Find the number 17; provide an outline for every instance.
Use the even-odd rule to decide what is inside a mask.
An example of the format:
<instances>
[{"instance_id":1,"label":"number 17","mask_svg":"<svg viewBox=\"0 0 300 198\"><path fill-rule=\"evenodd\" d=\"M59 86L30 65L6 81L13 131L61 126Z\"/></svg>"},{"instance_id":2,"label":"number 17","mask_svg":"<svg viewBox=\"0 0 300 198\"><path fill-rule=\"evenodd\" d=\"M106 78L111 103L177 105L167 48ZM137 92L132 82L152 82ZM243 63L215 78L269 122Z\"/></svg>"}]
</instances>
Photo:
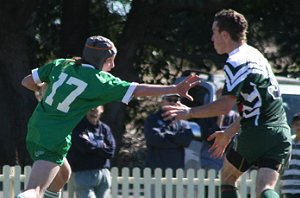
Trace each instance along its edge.
<instances>
[{"instance_id":1,"label":"number 17","mask_svg":"<svg viewBox=\"0 0 300 198\"><path fill-rule=\"evenodd\" d=\"M70 105L76 98L78 96L86 89L87 85L85 82L74 77L70 77L66 82L68 75L64 73L62 73L59 75L59 79L55 82L53 84L51 93L46 97L45 102L46 103L51 106L52 106L53 100L53 98L58 88L65 83L70 85L74 85L77 86L63 101L58 104L57 109L58 110L66 113L69 111L70 107Z\"/></svg>"}]
</instances>

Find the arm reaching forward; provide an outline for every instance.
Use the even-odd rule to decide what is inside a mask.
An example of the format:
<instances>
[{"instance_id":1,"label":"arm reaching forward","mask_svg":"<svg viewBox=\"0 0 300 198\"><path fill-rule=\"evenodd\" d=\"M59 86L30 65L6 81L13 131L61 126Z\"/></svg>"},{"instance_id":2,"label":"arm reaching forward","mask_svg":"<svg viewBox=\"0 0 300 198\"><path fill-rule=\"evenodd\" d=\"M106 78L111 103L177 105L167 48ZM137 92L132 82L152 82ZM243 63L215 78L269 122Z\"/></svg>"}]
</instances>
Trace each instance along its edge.
<instances>
[{"instance_id":1,"label":"arm reaching forward","mask_svg":"<svg viewBox=\"0 0 300 198\"><path fill-rule=\"evenodd\" d=\"M189 89L199 84L200 80L199 76L191 74L185 80L180 83L176 85L162 85L142 84L138 84L133 94L135 97L150 96L157 96L167 94L177 94L190 100L193 101L193 97L188 94Z\"/></svg>"}]
</instances>

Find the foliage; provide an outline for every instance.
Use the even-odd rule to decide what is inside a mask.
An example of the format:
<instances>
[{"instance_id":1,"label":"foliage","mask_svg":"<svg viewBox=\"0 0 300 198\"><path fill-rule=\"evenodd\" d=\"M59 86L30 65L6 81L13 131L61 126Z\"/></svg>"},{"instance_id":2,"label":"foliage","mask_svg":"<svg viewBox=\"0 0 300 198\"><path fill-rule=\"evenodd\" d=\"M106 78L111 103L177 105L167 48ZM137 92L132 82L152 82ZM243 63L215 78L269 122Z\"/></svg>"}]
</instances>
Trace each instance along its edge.
<instances>
[{"instance_id":1,"label":"foliage","mask_svg":"<svg viewBox=\"0 0 300 198\"><path fill-rule=\"evenodd\" d=\"M211 26L213 15L217 10L206 12L199 3L199 7L194 9L175 9L174 11L160 15L161 19L154 27L149 28L144 40L145 44L138 52L139 58L135 65L135 69L139 71L139 77L143 82L168 84L173 83L175 78L179 76L184 69L195 68L205 71L212 72L223 67L223 63L226 56L217 56L210 41L211 33ZM294 2L290 1L271 0L255 1L244 0L242 1L232 1L224 7L232 8L244 13L249 22L249 32L248 36L249 44L253 45L259 49L264 53L271 63L275 73L279 75L290 75L298 77L300 72L299 61L299 22L295 21L295 16L299 15L299 11L296 11ZM130 106L142 108L129 108L130 118L136 118L131 120L130 124L135 126L134 134L142 133L143 128L142 124L145 117L136 117L133 115L142 115L151 113L149 111L151 104L155 107L155 100L146 99L137 101L138 104L132 103ZM128 143L134 136L129 136ZM137 149L135 153L142 152Z\"/></svg>"},{"instance_id":2,"label":"foliage","mask_svg":"<svg viewBox=\"0 0 300 198\"><path fill-rule=\"evenodd\" d=\"M108 4L113 1L107 0L102 3L99 3L99 1L93 0L90 7L89 14L89 19L90 35L100 34L109 38L113 41L117 41L120 36L122 32L123 27L126 21L126 15L119 15L121 14L112 8L113 4ZM124 1L121 1L124 5L128 3L126 0L122 0Z\"/></svg>"},{"instance_id":3,"label":"foliage","mask_svg":"<svg viewBox=\"0 0 300 198\"><path fill-rule=\"evenodd\" d=\"M244 11L248 17L250 25L249 34L249 41L259 48L267 57L272 65L275 73L286 76L291 75L295 77L299 76L299 52L299 45L300 41L299 34L300 23L295 19L300 16L299 7L295 1L266 0L264 1L257 1L254 3L251 1L245 1L247 4Z\"/></svg>"},{"instance_id":4,"label":"foliage","mask_svg":"<svg viewBox=\"0 0 300 198\"><path fill-rule=\"evenodd\" d=\"M163 79L162 84L171 83L175 76L180 74L180 70L187 68L198 68L209 71L215 68L220 69L225 57L216 56L210 41L211 31L211 24L215 10L208 11L204 10L204 4L200 1L196 1L198 7L190 8L173 9L168 13L156 13L160 10L157 4L152 13L161 15L161 20L149 29L144 39L144 44L138 52L140 58L136 60L135 68L138 72L141 79L154 83L159 82L154 79L149 81L149 77L156 77L156 79ZM274 0L253 1L244 0L240 1L231 1L227 4L219 0L219 6L229 7L238 10L245 14L249 21L249 43L254 45L263 51L272 63L276 72L284 75L293 74L299 64L299 23L294 19L300 14L292 0L286 1ZM51 58L56 55L59 47L59 37L57 36L61 27L60 19L62 14L62 1L56 0L51 1L43 1L36 13L36 17L35 24L36 28L35 37L38 43L38 47L39 51L37 55L39 62L44 62L46 58ZM107 1L104 3L94 0L91 3L89 13L90 35L100 33L117 42L120 37L126 21L126 15L120 15L121 10L113 12L113 6L117 1L123 8L119 6L118 9L124 9L132 2L128 0L116 1ZM181 5L190 4L194 1L187 1ZM162 1L161 6L166 1ZM174 74L169 74L170 70Z\"/></svg>"},{"instance_id":5,"label":"foliage","mask_svg":"<svg viewBox=\"0 0 300 198\"><path fill-rule=\"evenodd\" d=\"M62 6L62 1L58 0L54 0L50 1L42 1L34 14L33 24L31 25L35 27L33 34L34 39L35 38L37 44L36 55L37 63L43 63L51 59L55 58L55 56L59 50L59 43L60 41L59 32L61 28Z\"/></svg>"},{"instance_id":6,"label":"foliage","mask_svg":"<svg viewBox=\"0 0 300 198\"><path fill-rule=\"evenodd\" d=\"M148 83L171 84L186 69L197 69L208 72L213 72L222 68L226 55L220 56L215 53L211 41L211 26L213 18L215 12L223 8L232 8L243 13L249 21L249 31L248 38L249 44L254 45L266 55L272 65L275 72L281 75L299 76L300 72L300 37L299 33L300 25L299 17L300 13L300 5L294 0L206 0L183 0L179 1L161 0L121 0L117 1L105 0L89 0L88 19L88 35L101 34L108 37L116 43L122 45L121 41L127 28L132 28L129 37L141 36L130 40L137 42L132 50L135 56L123 58L128 62L127 67L134 67L123 71L136 71L137 77L143 82ZM40 5L33 13L33 20L28 25L28 34L30 38L30 50L34 56L30 62L40 65L49 60L57 57L61 48L61 40L63 8L64 1L58 0L40 1ZM129 105L128 109L127 127L128 133L124 135L124 149L121 153L128 159L135 158L141 160L144 156L145 145L142 133L144 120L150 112L155 111L158 98L134 99ZM145 23L144 29L135 29L139 24L128 27L130 14L135 12L135 17L140 17L141 23ZM18 5L16 0L13 4L8 6L10 9ZM123 76L135 74L124 73ZM129 158L126 153L132 154ZM15 25L10 22L10 26ZM143 31L140 35L138 31Z\"/></svg>"},{"instance_id":7,"label":"foliage","mask_svg":"<svg viewBox=\"0 0 300 198\"><path fill-rule=\"evenodd\" d=\"M63 1L59 0L54 0L52 1L42 1L38 8L34 14L33 26L35 27L34 36L37 43L37 62L40 64L52 59L57 58L60 50L60 34L62 27ZM90 3L89 16L89 28L90 26L89 34L91 35L100 34L105 36L116 42L118 38L119 38L123 28L126 18L125 16L121 16L115 12L111 13L108 8L107 2L105 3L94 0ZM124 1L125 4L129 2Z\"/></svg>"}]
</instances>

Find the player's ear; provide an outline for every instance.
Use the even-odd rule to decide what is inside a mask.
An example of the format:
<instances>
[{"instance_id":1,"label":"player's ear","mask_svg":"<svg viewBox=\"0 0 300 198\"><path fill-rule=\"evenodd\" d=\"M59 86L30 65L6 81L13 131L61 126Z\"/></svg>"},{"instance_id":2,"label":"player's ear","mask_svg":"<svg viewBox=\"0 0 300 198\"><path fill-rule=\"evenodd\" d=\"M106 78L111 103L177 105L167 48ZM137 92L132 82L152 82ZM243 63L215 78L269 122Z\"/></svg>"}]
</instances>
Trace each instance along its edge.
<instances>
[{"instance_id":1,"label":"player's ear","mask_svg":"<svg viewBox=\"0 0 300 198\"><path fill-rule=\"evenodd\" d=\"M231 38L230 34L226 31L222 31L221 34L221 35L223 39L223 40L227 40L231 39Z\"/></svg>"},{"instance_id":2,"label":"player's ear","mask_svg":"<svg viewBox=\"0 0 300 198\"><path fill-rule=\"evenodd\" d=\"M222 31L221 34L221 38L222 36L223 40L227 40L227 39L229 35L227 31Z\"/></svg>"}]
</instances>

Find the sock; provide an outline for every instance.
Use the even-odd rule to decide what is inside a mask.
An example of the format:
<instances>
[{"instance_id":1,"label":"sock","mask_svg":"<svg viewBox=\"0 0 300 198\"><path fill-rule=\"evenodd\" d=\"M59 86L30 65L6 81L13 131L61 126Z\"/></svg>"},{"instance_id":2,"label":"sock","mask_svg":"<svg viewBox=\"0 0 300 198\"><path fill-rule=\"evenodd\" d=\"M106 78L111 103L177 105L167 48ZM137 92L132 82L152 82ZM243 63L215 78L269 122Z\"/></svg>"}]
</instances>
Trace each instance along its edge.
<instances>
[{"instance_id":1,"label":"sock","mask_svg":"<svg viewBox=\"0 0 300 198\"><path fill-rule=\"evenodd\" d=\"M279 196L277 192L272 189L267 189L265 190L261 193L260 198L279 198Z\"/></svg>"},{"instance_id":2,"label":"sock","mask_svg":"<svg viewBox=\"0 0 300 198\"><path fill-rule=\"evenodd\" d=\"M46 190L44 194L44 198L60 198L61 196L61 192L52 192L48 190Z\"/></svg>"},{"instance_id":3,"label":"sock","mask_svg":"<svg viewBox=\"0 0 300 198\"><path fill-rule=\"evenodd\" d=\"M238 198L237 189L237 188L231 185L221 185L221 197L224 198Z\"/></svg>"},{"instance_id":4,"label":"sock","mask_svg":"<svg viewBox=\"0 0 300 198\"><path fill-rule=\"evenodd\" d=\"M21 194L23 193L19 194L14 198L27 198Z\"/></svg>"}]
</instances>

